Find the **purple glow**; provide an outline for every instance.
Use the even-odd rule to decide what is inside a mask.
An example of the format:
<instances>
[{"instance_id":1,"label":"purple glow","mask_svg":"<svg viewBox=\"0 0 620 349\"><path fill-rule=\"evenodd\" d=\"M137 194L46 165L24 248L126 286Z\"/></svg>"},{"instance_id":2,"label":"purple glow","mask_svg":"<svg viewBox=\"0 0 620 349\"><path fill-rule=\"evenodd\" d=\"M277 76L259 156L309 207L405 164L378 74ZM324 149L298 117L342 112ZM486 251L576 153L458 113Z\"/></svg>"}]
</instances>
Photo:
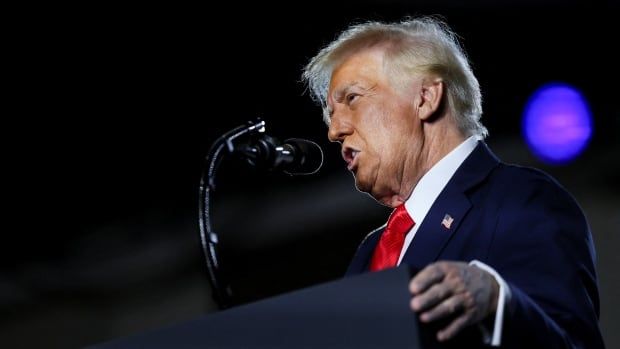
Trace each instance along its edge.
<instances>
[{"instance_id":1,"label":"purple glow","mask_svg":"<svg viewBox=\"0 0 620 349\"><path fill-rule=\"evenodd\" d=\"M545 85L538 89L530 98L525 108L523 118L523 132L528 145L535 155L545 162L555 164L567 163L579 155L586 147L592 134L592 118L586 101L579 91L567 84L554 83Z\"/></svg>"}]
</instances>

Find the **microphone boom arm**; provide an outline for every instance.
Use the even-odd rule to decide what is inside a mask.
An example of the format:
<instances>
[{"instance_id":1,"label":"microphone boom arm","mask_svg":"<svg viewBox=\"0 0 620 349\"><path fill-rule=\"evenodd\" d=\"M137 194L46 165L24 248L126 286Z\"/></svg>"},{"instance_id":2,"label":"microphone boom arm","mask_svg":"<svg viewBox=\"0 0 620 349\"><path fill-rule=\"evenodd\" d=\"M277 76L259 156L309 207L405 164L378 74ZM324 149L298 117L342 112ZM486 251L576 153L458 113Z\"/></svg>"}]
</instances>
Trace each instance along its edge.
<instances>
[{"instance_id":1,"label":"microphone boom arm","mask_svg":"<svg viewBox=\"0 0 620 349\"><path fill-rule=\"evenodd\" d=\"M290 175L307 175L316 173L322 165L323 159L323 154L319 145L311 141L298 138L290 138L283 143L265 134L265 122L260 120L239 126L227 132L215 141L207 156L201 178L199 192L199 223L201 243L205 258L210 282L213 290L213 297L220 310L232 306L232 294L229 281L225 276L218 258L218 251L219 237L213 229L211 222L211 193L216 189L215 180L216 172L225 154L237 153L245 157L246 161L252 165L269 169L280 170ZM239 141L242 137L245 141Z\"/></svg>"},{"instance_id":2,"label":"microphone boom arm","mask_svg":"<svg viewBox=\"0 0 620 349\"><path fill-rule=\"evenodd\" d=\"M225 149L230 153L235 151L234 141L238 138L244 135L256 133L263 133L265 130L265 122L259 119L257 122L239 126L228 132L223 135L215 141L208 154L205 161L205 167L202 172L199 191L199 224L201 243L205 258L210 281L213 291L213 297L219 308L222 309L228 308L231 304L231 293L230 286L221 269L218 257L218 247L219 239L217 233L213 230L211 222L211 192L215 190L215 174L224 156L223 151Z\"/></svg>"}]
</instances>

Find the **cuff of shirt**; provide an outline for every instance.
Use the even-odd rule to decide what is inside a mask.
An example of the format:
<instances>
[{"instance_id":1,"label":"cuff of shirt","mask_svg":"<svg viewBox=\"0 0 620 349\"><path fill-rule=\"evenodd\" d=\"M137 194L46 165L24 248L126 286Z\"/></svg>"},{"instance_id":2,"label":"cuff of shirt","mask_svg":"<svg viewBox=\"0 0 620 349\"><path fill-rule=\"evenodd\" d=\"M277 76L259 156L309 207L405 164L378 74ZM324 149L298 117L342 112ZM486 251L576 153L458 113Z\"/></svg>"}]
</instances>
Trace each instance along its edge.
<instances>
[{"instance_id":1,"label":"cuff of shirt","mask_svg":"<svg viewBox=\"0 0 620 349\"><path fill-rule=\"evenodd\" d=\"M483 326L484 342L485 344L493 346L501 346L501 340L503 324L503 317L505 305L511 298L510 289L501 276L491 267L477 260L473 260L469 264L477 267L491 274L499 285L499 292L494 322L493 330L490 335Z\"/></svg>"}]
</instances>

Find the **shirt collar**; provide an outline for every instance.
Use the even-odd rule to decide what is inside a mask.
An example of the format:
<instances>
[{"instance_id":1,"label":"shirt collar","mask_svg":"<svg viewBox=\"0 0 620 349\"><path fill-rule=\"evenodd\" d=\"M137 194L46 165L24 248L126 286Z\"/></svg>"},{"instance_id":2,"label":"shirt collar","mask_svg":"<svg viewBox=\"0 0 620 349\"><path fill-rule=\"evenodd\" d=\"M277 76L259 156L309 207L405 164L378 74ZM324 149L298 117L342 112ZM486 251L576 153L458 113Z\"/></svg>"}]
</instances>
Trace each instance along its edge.
<instances>
[{"instance_id":1,"label":"shirt collar","mask_svg":"<svg viewBox=\"0 0 620 349\"><path fill-rule=\"evenodd\" d=\"M460 166L475 148L479 139L477 134L468 138L439 161L425 174L421 178L410 196L405 203L405 208L418 227L443 189Z\"/></svg>"}]
</instances>

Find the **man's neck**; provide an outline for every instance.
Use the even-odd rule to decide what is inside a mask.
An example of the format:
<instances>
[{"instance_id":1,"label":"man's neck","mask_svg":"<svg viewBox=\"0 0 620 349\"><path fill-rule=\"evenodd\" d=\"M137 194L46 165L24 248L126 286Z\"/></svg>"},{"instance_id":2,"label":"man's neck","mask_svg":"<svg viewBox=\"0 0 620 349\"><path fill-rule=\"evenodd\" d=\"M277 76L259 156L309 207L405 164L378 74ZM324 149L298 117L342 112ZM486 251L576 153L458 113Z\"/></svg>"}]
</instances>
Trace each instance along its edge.
<instances>
[{"instance_id":1,"label":"man's neck","mask_svg":"<svg viewBox=\"0 0 620 349\"><path fill-rule=\"evenodd\" d=\"M436 164L448 154L461 144L468 138L460 133L456 127L449 127L445 126L440 130L435 130L443 132L431 132L423 138L421 146L422 148L420 159L417 159L417 163L410 163L415 161L408 161L404 164L405 168L402 181L400 194L394 202L397 205L404 202L411 194L423 176Z\"/></svg>"}]
</instances>

